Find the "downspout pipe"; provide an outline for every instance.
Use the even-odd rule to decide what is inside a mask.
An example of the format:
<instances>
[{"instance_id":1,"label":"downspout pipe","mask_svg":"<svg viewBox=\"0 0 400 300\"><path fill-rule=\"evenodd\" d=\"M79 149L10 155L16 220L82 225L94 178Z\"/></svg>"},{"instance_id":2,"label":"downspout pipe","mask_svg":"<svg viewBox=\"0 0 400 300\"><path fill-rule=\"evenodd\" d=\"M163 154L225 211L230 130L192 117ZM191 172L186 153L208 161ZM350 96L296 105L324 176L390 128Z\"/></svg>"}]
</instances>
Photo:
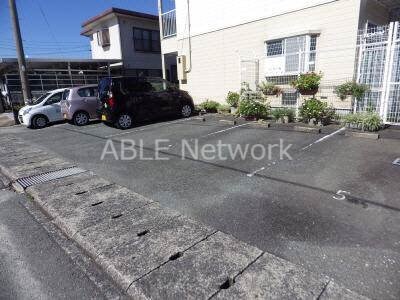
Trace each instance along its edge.
<instances>
[{"instance_id":1,"label":"downspout pipe","mask_svg":"<svg viewBox=\"0 0 400 300\"><path fill-rule=\"evenodd\" d=\"M190 9L190 0L187 0L187 9L188 27L188 35L189 53L189 59L190 65L188 69L184 71L187 73L190 73L192 69L192 53L191 36L191 26Z\"/></svg>"}]
</instances>

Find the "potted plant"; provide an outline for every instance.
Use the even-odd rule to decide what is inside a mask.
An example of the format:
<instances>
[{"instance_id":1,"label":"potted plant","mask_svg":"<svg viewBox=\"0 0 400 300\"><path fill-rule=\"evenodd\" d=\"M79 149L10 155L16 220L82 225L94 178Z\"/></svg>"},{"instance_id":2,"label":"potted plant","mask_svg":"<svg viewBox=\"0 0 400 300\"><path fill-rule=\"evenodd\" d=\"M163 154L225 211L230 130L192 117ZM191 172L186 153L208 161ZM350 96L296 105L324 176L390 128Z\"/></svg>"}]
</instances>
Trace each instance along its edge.
<instances>
[{"instance_id":1,"label":"potted plant","mask_svg":"<svg viewBox=\"0 0 400 300\"><path fill-rule=\"evenodd\" d=\"M236 114L237 112L237 108L239 104L240 96L238 93L229 91L227 96L226 101L230 107L230 111L232 114Z\"/></svg>"},{"instance_id":2,"label":"potted plant","mask_svg":"<svg viewBox=\"0 0 400 300\"><path fill-rule=\"evenodd\" d=\"M262 82L262 83L258 85L258 89L266 96L269 96L273 95L278 96L282 93L282 89L274 84L270 82Z\"/></svg>"},{"instance_id":3,"label":"potted plant","mask_svg":"<svg viewBox=\"0 0 400 300\"><path fill-rule=\"evenodd\" d=\"M382 127L382 120L379 115L375 112L360 112L362 113L349 114L345 116L344 121L346 127L352 129L364 131L370 131L372 132L380 130Z\"/></svg>"},{"instance_id":4,"label":"potted plant","mask_svg":"<svg viewBox=\"0 0 400 300\"><path fill-rule=\"evenodd\" d=\"M239 111L240 115L244 117L247 120L255 121L261 118L266 118L268 115L269 109L269 105L267 104L254 99L241 99L240 103L239 104Z\"/></svg>"},{"instance_id":5,"label":"potted plant","mask_svg":"<svg viewBox=\"0 0 400 300\"><path fill-rule=\"evenodd\" d=\"M296 80L292 82L292 86L296 88L301 95L315 95L318 91L320 82L322 78L322 74L317 74L313 72L308 72L310 73L300 74L299 76Z\"/></svg>"},{"instance_id":6,"label":"potted plant","mask_svg":"<svg viewBox=\"0 0 400 300\"><path fill-rule=\"evenodd\" d=\"M345 100L348 96L352 96L358 100L362 99L365 93L369 90L368 86L361 84L356 83L358 82L353 81L349 81L336 87L334 91L337 96L342 100Z\"/></svg>"},{"instance_id":7,"label":"potted plant","mask_svg":"<svg viewBox=\"0 0 400 300\"><path fill-rule=\"evenodd\" d=\"M294 113L293 109L285 108L277 108L279 109L274 109L272 112L272 114L275 119L277 123L288 123L293 121L294 117Z\"/></svg>"},{"instance_id":8,"label":"potted plant","mask_svg":"<svg viewBox=\"0 0 400 300\"><path fill-rule=\"evenodd\" d=\"M299 114L304 122L309 123L312 119L312 121L319 122L325 125L329 124L334 117L335 119L335 112L333 108L329 107L327 103L319 100L315 98L310 98L304 102L299 111Z\"/></svg>"}]
</instances>

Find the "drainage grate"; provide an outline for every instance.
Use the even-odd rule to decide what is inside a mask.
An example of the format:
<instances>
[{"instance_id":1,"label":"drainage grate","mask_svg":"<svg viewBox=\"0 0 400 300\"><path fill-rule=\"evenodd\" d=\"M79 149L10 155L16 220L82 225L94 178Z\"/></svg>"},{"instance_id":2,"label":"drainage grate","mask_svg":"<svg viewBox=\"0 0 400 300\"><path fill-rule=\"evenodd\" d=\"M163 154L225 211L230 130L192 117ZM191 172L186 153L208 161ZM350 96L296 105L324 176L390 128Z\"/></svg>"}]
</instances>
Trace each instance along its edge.
<instances>
[{"instance_id":1,"label":"drainage grate","mask_svg":"<svg viewBox=\"0 0 400 300\"><path fill-rule=\"evenodd\" d=\"M67 168L55 171L48 172L37 175L30 176L17 179L17 182L25 189L30 186L43 183L57 179L63 178L66 177L85 172L86 170L80 168L74 167L69 167L71 168Z\"/></svg>"},{"instance_id":2,"label":"drainage grate","mask_svg":"<svg viewBox=\"0 0 400 300\"><path fill-rule=\"evenodd\" d=\"M400 166L400 158L397 158L397 159L393 161L393 165L397 165Z\"/></svg>"}]
</instances>

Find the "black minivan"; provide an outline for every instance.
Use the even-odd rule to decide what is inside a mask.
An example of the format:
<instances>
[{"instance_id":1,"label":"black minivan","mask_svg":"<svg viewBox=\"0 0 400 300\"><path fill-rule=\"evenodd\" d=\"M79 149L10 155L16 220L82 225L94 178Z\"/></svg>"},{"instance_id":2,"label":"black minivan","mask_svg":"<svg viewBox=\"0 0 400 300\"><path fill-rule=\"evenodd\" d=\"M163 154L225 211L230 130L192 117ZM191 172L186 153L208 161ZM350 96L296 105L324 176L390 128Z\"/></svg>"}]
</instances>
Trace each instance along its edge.
<instances>
[{"instance_id":1,"label":"black minivan","mask_svg":"<svg viewBox=\"0 0 400 300\"><path fill-rule=\"evenodd\" d=\"M135 121L154 120L162 117L171 116L190 117L194 110L193 98L185 91L180 90L165 80L158 78L124 77L107 77L100 80L98 88L100 102L98 112L102 121L113 124L122 129L129 129Z\"/></svg>"}]
</instances>

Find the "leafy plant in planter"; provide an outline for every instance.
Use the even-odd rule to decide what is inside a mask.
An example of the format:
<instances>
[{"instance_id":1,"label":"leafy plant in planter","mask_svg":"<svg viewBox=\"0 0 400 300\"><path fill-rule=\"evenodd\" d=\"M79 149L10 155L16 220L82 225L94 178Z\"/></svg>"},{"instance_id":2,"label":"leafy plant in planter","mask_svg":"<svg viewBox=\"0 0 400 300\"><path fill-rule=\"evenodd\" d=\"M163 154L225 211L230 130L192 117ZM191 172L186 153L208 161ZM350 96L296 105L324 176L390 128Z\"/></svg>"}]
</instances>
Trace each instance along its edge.
<instances>
[{"instance_id":1,"label":"leafy plant in planter","mask_svg":"<svg viewBox=\"0 0 400 300\"><path fill-rule=\"evenodd\" d=\"M296 88L302 95L315 95L318 91L320 82L322 78L322 74L317 74L313 72L309 72L311 73L300 74L299 76L296 80L292 82L292 86Z\"/></svg>"},{"instance_id":2,"label":"leafy plant in planter","mask_svg":"<svg viewBox=\"0 0 400 300\"><path fill-rule=\"evenodd\" d=\"M363 113L358 113L346 115L344 119L344 122L347 128L356 129L364 131L377 131L382 128L382 120L379 115L375 112L361 112Z\"/></svg>"},{"instance_id":3,"label":"leafy plant in planter","mask_svg":"<svg viewBox=\"0 0 400 300\"><path fill-rule=\"evenodd\" d=\"M239 104L239 113L247 119L250 120L256 120L262 118L266 118L268 115L269 109L269 105L253 99L241 99L240 103Z\"/></svg>"},{"instance_id":4,"label":"leafy plant in planter","mask_svg":"<svg viewBox=\"0 0 400 300\"><path fill-rule=\"evenodd\" d=\"M262 83L258 85L258 89L266 96L274 95L278 96L282 93L282 89L274 84L270 82L262 82Z\"/></svg>"},{"instance_id":5,"label":"leafy plant in planter","mask_svg":"<svg viewBox=\"0 0 400 300\"><path fill-rule=\"evenodd\" d=\"M329 107L327 103L319 100L315 98L307 99L303 104L300 109L299 114L302 118L304 122L308 122L314 118L317 122L320 122L325 125L329 124L335 116L335 112L333 108Z\"/></svg>"},{"instance_id":6,"label":"leafy plant in planter","mask_svg":"<svg viewBox=\"0 0 400 300\"><path fill-rule=\"evenodd\" d=\"M208 113L217 113L220 105L218 102L210 100L207 99L206 101L200 104L199 105L200 108L203 109Z\"/></svg>"},{"instance_id":7,"label":"leafy plant in planter","mask_svg":"<svg viewBox=\"0 0 400 300\"><path fill-rule=\"evenodd\" d=\"M223 114L229 114L231 111L231 107L227 105L219 105L218 110L217 108L218 112L218 113Z\"/></svg>"},{"instance_id":8,"label":"leafy plant in planter","mask_svg":"<svg viewBox=\"0 0 400 300\"><path fill-rule=\"evenodd\" d=\"M369 87L365 85L356 83L355 81L349 81L345 83L336 87L334 92L336 93L341 100L345 100L348 96L352 96L358 100L362 99L364 95L369 89Z\"/></svg>"},{"instance_id":9,"label":"leafy plant in planter","mask_svg":"<svg viewBox=\"0 0 400 300\"><path fill-rule=\"evenodd\" d=\"M279 122L286 123L291 122L295 119L294 118L295 113L293 109L285 108L277 108L279 109L274 109L272 112L272 114L276 121Z\"/></svg>"},{"instance_id":10,"label":"leafy plant in planter","mask_svg":"<svg viewBox=\"0 0 400 300\"><path fill-rule=\"evenodd\" d=\"M237 108L239 104L240 97L239 93L229 91L227 96L226 101L230 107L232 107Z\"/></svg>"}]
</instances>

